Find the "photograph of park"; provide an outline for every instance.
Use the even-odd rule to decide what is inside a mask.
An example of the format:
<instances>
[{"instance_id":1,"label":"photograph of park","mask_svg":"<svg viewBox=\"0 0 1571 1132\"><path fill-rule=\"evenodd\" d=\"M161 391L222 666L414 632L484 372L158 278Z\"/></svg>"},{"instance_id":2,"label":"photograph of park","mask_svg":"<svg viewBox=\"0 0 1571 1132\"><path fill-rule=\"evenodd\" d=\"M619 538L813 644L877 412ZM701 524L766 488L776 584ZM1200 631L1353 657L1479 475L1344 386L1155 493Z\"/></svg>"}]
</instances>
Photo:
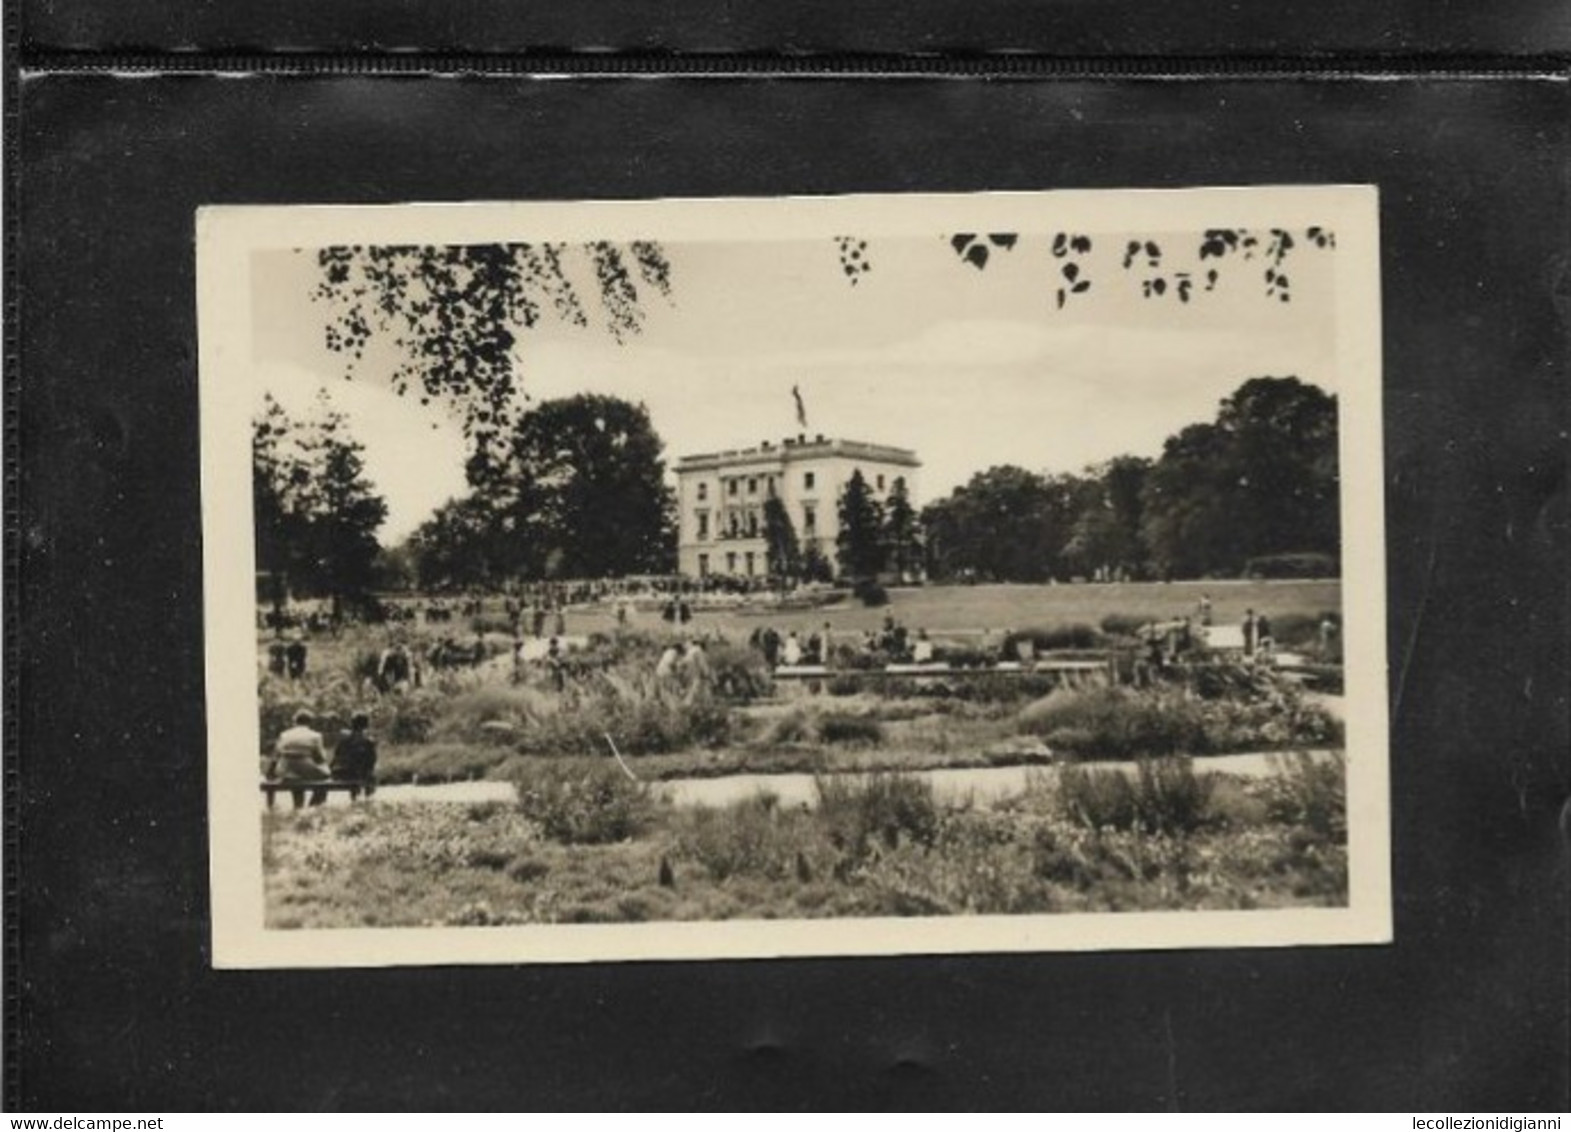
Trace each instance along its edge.
<instances>
[{"instance_id":1,"label":"photograph of park","mask_svg":"<svg viewBox=\"0 0 1571 1132\"><path fill-rule=\"evenodd\" d=\"M234 411L251 434L247 555L254 746L213 753L215 771L257 824L261 931L298 937L323 929L493 929L693 923L783 923L1348 909L1351 901L1349 766L1384 759L1384 737L1350 725L1351 646L1350 629L1346 415L1350 382L1342 245L1354 237L1327 221L1213 226L1157 206L1109 218L1038 197L1010 204L1011 228L951 197L924 232L865 208L817 224L649 225L639 239L520 224L488 238L292 239L253 247L232 275L246 282Z\"/></svg>"}]
</instances>

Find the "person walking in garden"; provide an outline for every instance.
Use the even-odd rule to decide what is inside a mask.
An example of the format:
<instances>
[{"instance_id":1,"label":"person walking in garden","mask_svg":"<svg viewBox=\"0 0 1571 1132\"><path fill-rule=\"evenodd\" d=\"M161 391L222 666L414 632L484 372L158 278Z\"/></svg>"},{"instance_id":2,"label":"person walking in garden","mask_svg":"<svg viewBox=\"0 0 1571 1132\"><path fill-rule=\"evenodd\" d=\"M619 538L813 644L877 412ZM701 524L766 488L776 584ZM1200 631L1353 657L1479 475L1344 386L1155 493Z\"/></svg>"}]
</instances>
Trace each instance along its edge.
<instances>
[{"instance_id":1,"label":"person walking in garden","mask_svg":"<svg viewBox=\"0 0 1571 1132\"><path fill-rule=\"evenodd\" d=\"M771 626L764 629L760 637L762 650L767 664L772 668L778 663L781 649L781 638L778 632Z\"/></svg>"},{"instance_id":2,"label":"person walking in garden","mask_svg":"<svg viewBox=\"0 0 1571 1132\"><path fill-rule=\"evenodd\" d=\"M565 659L560 639L554 635L549 642L546 657L546 663L552 677L554 687L558 693L565 691L566 667Z\"/></svg>"},{"instance_id":3,"label":"person walking in garden","mask_svg":"<svg viewBox=\"0 0 1571 1132\"><path fill-rule=\"evenodd\" d=\"M368 800L374 794L376 787L375 771L377 760L377 745L368 733L370 718L364 713L357 713L351 718L351 730L343 736L335 747L330 769L334 778L359 784L350 791L351 800L357 799L362 791Z\"/></svg>"},{"instance_id":4,"label":"person walking in garden","mask_svg":"<svg viewBox=\"0 0 1571 1132\"><path fill-rule=\"evenodd\" d=\"M1253 657L1258 641L1258 621L1252 608L1246 610L1245 616L1242 623L1243 649L1245 657Z\"/></svg>"},{"instance_id":5,"label":"person walking in garden","mask_svg":"<svg viewBox=\"0 0 1571 1132\"><path fill-rule=\"evenodd\" d=\"M304 676L307 665L308 649L302 634L297 630L292 637L285 651L287 674L290 679L299 679Z\"/></svg>"},{"instance_id":6,"label":"person walking in garden","mask_svg":"<svg viewBox=\"0 0 1571 1132\"><path fill-rule=\"evenodd\" d=\"M668 681L676 678L682 657L682 646L679 642L667 646L658 660L655 671L656 679L662 681Z\"/></svg>"}]
</instances>

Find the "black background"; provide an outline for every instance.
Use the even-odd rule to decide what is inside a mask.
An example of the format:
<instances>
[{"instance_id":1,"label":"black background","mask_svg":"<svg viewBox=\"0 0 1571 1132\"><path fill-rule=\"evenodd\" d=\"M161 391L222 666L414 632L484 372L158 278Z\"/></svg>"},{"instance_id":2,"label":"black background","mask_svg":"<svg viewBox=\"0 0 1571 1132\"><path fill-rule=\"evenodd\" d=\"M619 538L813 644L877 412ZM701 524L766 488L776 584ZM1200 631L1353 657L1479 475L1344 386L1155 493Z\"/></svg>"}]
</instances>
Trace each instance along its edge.
<instances>
[{"instance_id":1,"label":"black background","mask_svg":"<svg viewBox=\"0 0 1571 1132\"><path fill-rule=\"evenodd\" d=\"M263 5L213 0L28 0L22 6L23 43L30 49L329 50L449 50L499 52L562 50L721 52L1029 52L1064 57L1135 55L1311 55L1332 52L1391 55L1536 54L1571 51L1571 7L1560 0L1089 0L906 0L902 3L845 3L840 1L694 0L664 5L642 0L580 0L576 3L475 0L446 4L420 0L361 0L357 3L279 0Z\"/></svg>"},{"instance_id":2,"label":"black background","mask_svg":"<svg viewBox=\"0 0 1571 1132\"><path fill-rule=\"evenodd\" d=\"M1567 794L1567 532L1568 96L1564 84L1515 79L1368 81L1123 81L756 79L581 80L34 75L21 81L15 247L20 488L11 493L21 556L11 858L22 882L6 903L13 958L8 1089L12 1106L82 1111L216 1108L859 1107L1564 1109L1567 1105L1567 867L1557 814ZM209 966L193 213L200 204L741 195L1307 182L1379 184L1382 220L1396 945L1385 947L1111 954L314 972L214 972ZM73 40L121 20L119 6L55 3L29 7L27 31ZM185 6L184 15L214 27L221 6Z\"/></svg>"}]
</instances>

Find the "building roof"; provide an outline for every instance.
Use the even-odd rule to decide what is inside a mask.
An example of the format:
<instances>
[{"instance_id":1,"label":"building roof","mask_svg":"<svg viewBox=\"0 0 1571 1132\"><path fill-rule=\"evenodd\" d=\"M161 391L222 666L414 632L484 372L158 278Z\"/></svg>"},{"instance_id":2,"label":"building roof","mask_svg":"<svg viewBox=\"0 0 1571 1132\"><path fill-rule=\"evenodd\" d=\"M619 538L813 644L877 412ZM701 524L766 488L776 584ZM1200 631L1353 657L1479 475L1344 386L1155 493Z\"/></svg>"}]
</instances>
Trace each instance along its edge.
<instances>
[{"instance_id":1,"label":"building roof","mask_svg":"<svg viewBox=\"0 0 1571 1132\"><path fill-rule=\"evenodd\" d=\"M809 437L803 434L796 437L788 437L778 444L765 441L759 446L688 455L678 459L675 469L678 473L716 469L724 467L758 463L764 460L786 463L837 456L915 468L921 464L913 450L861 441L829 438L820 435Z\"/></svg>"}]
</instances>

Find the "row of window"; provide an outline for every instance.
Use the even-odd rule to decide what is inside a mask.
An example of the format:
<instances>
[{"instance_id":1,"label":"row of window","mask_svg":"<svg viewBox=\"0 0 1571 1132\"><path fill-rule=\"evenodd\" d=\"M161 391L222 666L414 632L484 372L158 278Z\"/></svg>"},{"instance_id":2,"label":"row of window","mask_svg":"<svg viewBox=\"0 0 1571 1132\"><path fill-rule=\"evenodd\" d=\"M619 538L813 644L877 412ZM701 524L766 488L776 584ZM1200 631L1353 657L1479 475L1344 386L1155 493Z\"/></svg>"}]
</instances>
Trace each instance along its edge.
<instances>
[{"instance_id":1,"label":"row of window","mask_svg":"<svg viewBox=\"0 0 1571 1132\"><path fill-rule=\"evenodd\" d=\"M757 564L755 552L748 551L743 555L746 576L755 576ZM710 555L702 552L698 557L698 572L700 577L707 577L711 571ZM734 552L726 552L726 569L729 574L737 573L738 554Z\"/></svg>"},{"instance_id":2,"label":"row of window","mask_svg":"<svg viewBox=\"0 0 1571 1132\"><path fill-rule=\"evenodd\" d=\"M775 476L771 474L765 477L731 477L722 481L725 485L727 495L733 497L741 494L741 486L745 478L747 495L752 496L758 494L760 482L764 483L768 492L773 495ZM803 490L813 490L816 485L816 474L807 470L803 475ZM707 501L709 483L702 481L697 484L697 498L699 502ZM876 490L883 491L886 487L886 476L879 472L875 477Z\"/></svg>"},{"instance_id":3,"label":"row of window","mask_svg":"<svg viewBox=\"0 0 1571 1132\"><path fill-rule=\"evenodd\" d=\"M732 511L726 513L724 532L727 537L757 537L761 534L762 521L760 512L755 509L744 512ZM816 536L816 505L806 503L802 509L802 533L807 536ZM700 509L695 512L697 540L704 541L710 538L710 511Z\"/></svg>"}]
</instances>

